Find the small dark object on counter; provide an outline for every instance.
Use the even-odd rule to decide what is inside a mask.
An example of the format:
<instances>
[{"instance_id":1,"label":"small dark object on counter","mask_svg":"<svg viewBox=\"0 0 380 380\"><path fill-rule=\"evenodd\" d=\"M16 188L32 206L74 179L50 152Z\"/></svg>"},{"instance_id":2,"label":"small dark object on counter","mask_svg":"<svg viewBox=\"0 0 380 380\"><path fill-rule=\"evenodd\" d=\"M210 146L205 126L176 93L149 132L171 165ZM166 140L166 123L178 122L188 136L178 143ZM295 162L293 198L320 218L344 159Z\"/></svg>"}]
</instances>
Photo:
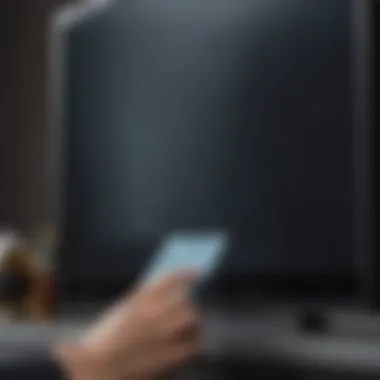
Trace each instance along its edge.
<instances>
[{"instance_id":1,"label":"small dark object on counter","mask_svg":"<svg viewBox=\"0 0 380 380\"><path fill-rule=\"evenodd\" d=\"M302 331L309 333L326 333L328 329L328 322L326 317L324 313L320 311L307 311L300 314L299 319L299 326Z\"/></svg>"}]
</instances>

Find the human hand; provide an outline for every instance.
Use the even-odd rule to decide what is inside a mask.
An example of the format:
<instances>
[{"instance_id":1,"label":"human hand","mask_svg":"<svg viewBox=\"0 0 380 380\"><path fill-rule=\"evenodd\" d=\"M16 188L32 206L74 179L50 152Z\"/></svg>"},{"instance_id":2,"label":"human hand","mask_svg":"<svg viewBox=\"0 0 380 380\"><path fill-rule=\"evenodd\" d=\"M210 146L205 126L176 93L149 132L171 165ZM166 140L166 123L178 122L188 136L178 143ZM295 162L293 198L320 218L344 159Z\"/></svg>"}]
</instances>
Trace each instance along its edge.
<instances>
[{"instance_id":1,"label":"human hand","mask_svg":"<svg viewBox=\"0 0 380 380\"><path fill-rule=\"evenodd\" d=\"M195 273L183 272L162 279L157 282L138 289L128 297L122 300L99 320L78 343L72 346L63 346L57 350L59 358L74 380L148 380L155 379L171 372L185 364L200 351L200 327L199 318L188 297L189 288L196 277Z\"/></svg>"}]
</instances>

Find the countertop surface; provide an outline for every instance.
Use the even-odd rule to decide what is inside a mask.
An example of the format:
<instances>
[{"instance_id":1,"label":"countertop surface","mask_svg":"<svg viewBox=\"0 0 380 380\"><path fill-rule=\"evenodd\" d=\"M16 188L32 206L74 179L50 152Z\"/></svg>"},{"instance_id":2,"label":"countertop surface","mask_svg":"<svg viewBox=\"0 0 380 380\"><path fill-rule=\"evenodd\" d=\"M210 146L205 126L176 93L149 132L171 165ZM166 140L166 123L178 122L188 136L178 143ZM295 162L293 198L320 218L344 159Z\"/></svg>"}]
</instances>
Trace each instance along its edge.
<instances>
[{"instance_id":1,"label":"countertop surface","mask_svg":"<svg viewBox=\"0 0 380 380\"><path fill-rule=\"evenodd\" d=\"M351 314L331 315L329 319L330 323L330 331L318 334L305 333L299 331L291 314L283 313L263 313L249 316L245 315L231 316L210 313L204 317L204 335L203 356L212 360L223 360L227 359L239 361L266 360L288 363L295 366L312 366L320 368L329 368L380 373L380 317ZM67 316L52 324L40 325L34 325L26 323L0 323L0 352L10 344L15 345L48 345L57 340L69 340L77 337L84 332L89 323L89 318L84 318L82 313L82 317L76 316Z\"/></svg>"}]
</instances>

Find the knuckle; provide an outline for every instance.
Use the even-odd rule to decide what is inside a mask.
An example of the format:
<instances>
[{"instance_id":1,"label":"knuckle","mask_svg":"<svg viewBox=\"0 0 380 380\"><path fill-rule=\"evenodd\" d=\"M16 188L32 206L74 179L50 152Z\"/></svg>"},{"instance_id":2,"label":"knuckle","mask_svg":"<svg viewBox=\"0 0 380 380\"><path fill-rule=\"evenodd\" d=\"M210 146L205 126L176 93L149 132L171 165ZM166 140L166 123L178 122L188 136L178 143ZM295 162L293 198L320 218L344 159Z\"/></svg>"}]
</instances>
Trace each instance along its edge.
<instances>
[{"instance_id":1,"label":"knuckle","mask_svg":"<svg viewBox=\"0 0 380 380\"><path fill-rule=\"evenodd\" d=\"M180 318L174 326L173 324L172 330L172 334L174 334L180 341L185 342L190 342L196 337L200 334L200 330L198 322L192 317L187 317L181 319Z\"/></svg>"}]
</instances>

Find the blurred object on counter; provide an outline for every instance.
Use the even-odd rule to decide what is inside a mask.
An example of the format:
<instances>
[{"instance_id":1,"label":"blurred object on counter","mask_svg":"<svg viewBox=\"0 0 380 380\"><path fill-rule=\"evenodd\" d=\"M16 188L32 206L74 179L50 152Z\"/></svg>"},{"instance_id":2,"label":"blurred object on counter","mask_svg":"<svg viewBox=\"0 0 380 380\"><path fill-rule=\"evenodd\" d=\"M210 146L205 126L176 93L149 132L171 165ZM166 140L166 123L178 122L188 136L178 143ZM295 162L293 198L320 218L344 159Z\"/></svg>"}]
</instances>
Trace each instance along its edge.
<instances>
[{"instance_id":1,"label":"blurred object on counter","mask_svg":"<svg viewBox=\"0 0 380 380\"><path fill-rule=\"evenodd\" d=\"M26 319L37 322L45 322L49 321L53 318L54 310L54 279L52 253L55 235L47 228L39 230L26 239L13 231L0 231L0 318L11 320Z\"/></svg>"},{"instance_id":2,"label":"blurred object on counter","mask_svg":"<svg viewBox=\"0 0 380 380\"><path fill-rule=\"evenodd\" d=\"M35 276L35 272L32 254L23 238L15 232L11 230L0 231L0 314L3 318L10 319L18 319L29 315L31 308L31 289Z\"/></svg>"}]
</instances>

